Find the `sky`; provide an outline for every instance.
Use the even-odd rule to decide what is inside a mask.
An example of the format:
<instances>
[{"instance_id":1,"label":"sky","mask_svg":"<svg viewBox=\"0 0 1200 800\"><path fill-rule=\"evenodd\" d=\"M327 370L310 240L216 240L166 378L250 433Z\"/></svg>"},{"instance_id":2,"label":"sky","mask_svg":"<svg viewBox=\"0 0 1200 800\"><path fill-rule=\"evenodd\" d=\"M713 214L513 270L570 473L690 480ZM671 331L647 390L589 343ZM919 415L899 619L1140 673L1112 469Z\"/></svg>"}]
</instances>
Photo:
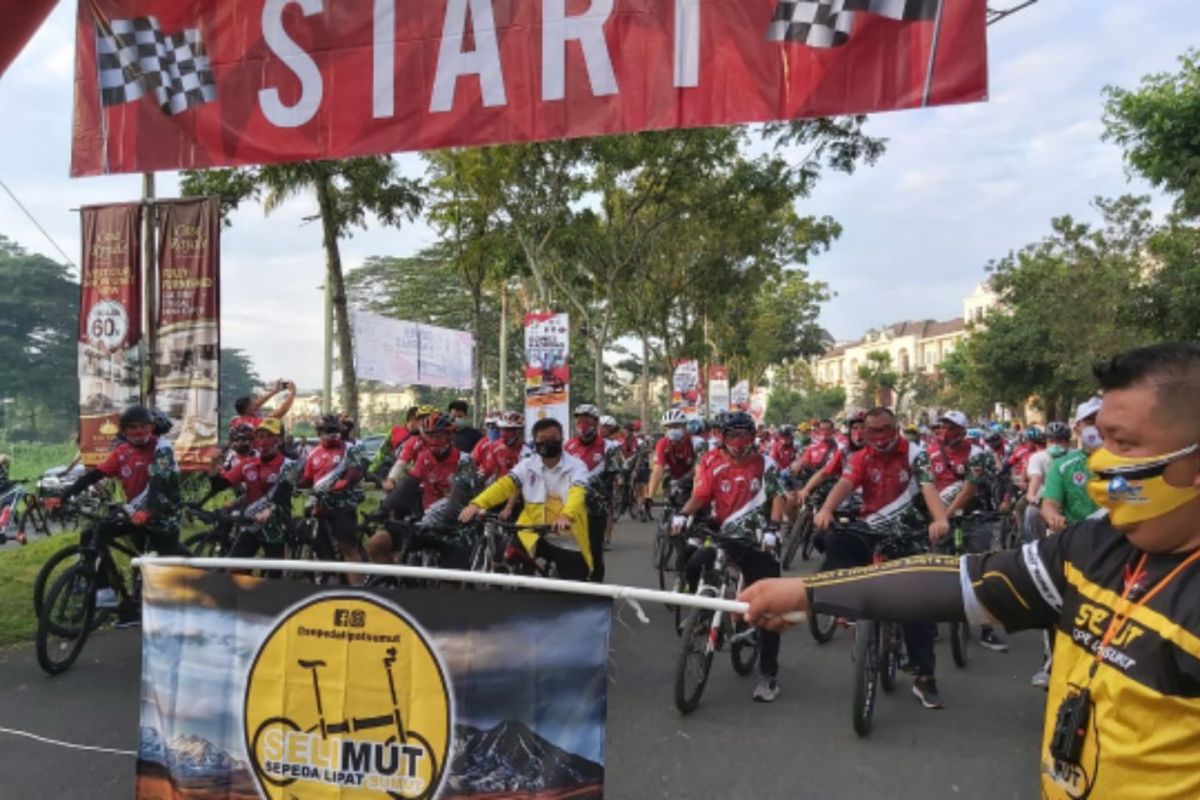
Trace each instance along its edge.
<instances>
[{"instance_id":1,"label":"sky","mask_svg":"<svg viewBox=\"0 0 1200 800\"><path fill-rule=\"evenodd\" d=\"M1090 200L1130 192L1153 195L1156 212L1166 212L1170 202L1140 180L1129 180L1118 148L1101 141L1104 85L1135 86L1144 74L1175 70L1177 57L1196 44L1194 33L1200 29L1200 4L1192 0L1143 0L1137 3L1093 0L1042 0L989 29L990 98L986 103L874 115L867 124L867 133L889 139L888 151L876 166L825 178L799 208L803 214L831 215L845 227L841 239L808 266L813 277L828 283L837 296L824 307L819 322L838 339L857 339L869 328L907 319L960 317L962 301L984 277L987 262L1048 234L1050 217L1067 214L1086 221L1097 219ZM303 388L319 387L321 370L323 259L318 226L303 220L316 212L315 198L293 198L267 218L255 204L237 211L223 238L223 345L248 351L264 380L289 377ZM141 196L140 176L68 179L72 94L74 2L63 2L0 81L0 176L74 262L80 249L79 216L71 210L85 204L134 200ZM352 270L371 255L409 255L434 241L430 228L418 223L398 230L375 225L343 243L343 262ZM32 251L63 260L7 195L0 191L0 232ZM177 194L176 174L159 173L158 196ZM422 171L418 156L397 156L402 172L415 177ZM1016 0L994 0L990 5L1004 7Z\"/></svg>"}]
</instances>

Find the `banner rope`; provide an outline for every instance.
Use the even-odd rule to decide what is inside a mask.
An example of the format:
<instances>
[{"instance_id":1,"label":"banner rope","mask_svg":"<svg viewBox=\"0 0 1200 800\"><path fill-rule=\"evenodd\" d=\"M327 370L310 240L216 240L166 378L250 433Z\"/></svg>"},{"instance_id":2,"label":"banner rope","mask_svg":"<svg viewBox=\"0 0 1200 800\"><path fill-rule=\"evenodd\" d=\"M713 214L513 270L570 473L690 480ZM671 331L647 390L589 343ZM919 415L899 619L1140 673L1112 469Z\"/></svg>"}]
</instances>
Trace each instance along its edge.
<instances>
[{"instance_id":1,"label":"banner rope","mask_svg":"<svg viewBox=\"0 0 1200 800\"><path fill-rule=\"evenodd\" d=\"M590 583L529 576L486 573L426 567L359 563L261 559L161 557L151 556L134 559L134 566L178 566L212 570L273 570L299 572L392 576L488 585L600 597L623 601L629 604L644 625L650 621L640 603L654 603L735 614L745 614L749 607L747 603L700 595L692 595L627 586ZM804 623L808 617L802 612L784 614L784 619L792 623Z\"/></svg>"}]
</instances>

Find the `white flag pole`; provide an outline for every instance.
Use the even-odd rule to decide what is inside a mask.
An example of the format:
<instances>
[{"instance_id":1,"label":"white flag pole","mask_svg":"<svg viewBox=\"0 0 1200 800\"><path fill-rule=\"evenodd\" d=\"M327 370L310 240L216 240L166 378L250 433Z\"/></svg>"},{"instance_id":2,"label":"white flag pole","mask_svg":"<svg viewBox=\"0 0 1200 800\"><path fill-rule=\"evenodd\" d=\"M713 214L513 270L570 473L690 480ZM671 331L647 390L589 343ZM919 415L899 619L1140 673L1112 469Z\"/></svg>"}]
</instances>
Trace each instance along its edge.
<instances>
[{"instance_id":1,"label":"white flag pole","mask_svg":"<svg viewBox=\"0 0 1200 800\"><path fill-rule=\"evenodd\" d=\"M259 559L157 557L140 557L131 562L136 566L172 566L214 570L267 570L356 575L376 575L488 585L591 596L627 601L634 605L642 622L649 621L637 604L643 602L669 604L683 607L737 614L745 614L749 607L747 603L700 595L691 595L626 586L591 583L548 578L423 567L356 563ZM789 622L800 623L808 619L803 612L793 612L783 617Z\"/></svg>"}]
</instances>

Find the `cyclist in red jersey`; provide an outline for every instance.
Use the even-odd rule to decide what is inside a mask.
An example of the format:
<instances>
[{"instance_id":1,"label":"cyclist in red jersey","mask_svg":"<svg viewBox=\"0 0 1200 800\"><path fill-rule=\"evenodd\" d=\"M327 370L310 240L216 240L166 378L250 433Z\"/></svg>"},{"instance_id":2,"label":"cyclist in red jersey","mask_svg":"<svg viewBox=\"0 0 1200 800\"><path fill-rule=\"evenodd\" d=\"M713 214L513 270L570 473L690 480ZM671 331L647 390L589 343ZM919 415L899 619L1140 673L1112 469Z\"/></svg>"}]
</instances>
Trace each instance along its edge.
<instances>
[{"instance_id":1,"label":"cyclist in red jersey","mask_svg":"<svg viewBox=\"0 0 1200 800\"><path fill-rule=\"evenodd\" d=\"M257 454L254 448L254 436L256 423L253 425L242 422L230 427L228 448L220 464L221 471L226 471L233 468L241 462L254 458Z\"/></svg>"},{"instance_id":2,"label":"cyclist in red jersey","mask_svg":"<svg viewBox=\"0 0 1200 800\"><path fill-rule=\"evenodd\" d=\"M681 481L690 477L697 461L695 450L686 428L686 416L682 411L671 409L664 413L661 423L665 431L665 436L656 444L651 473L644 500L645 506L649 507L654 496L663 483L664 477L668 477L673 481Z\"/></svg>"},{"instance_id":3,"label":"cyclist in red jersey","mask_svg":"<svg viewBox=\"0 0 1200 800\"><path fill-rule=\"evenodd\" d=\"M357 506L364 500L360 485L367 467L360 450L347 444L343 437L344 421L337 415L329 414L321 418L316 426L320 444L307 457L297 484L298 488L312 488L317 502L316 512L328 521L331 533L339 545L343 559L359 563L364 557L358 538L357 521Z\"/></svg>"},{"instance_id":4,"label":"cyclist in red jersey","mask_svg":"<svg viewBox=\"0 0 1200 800\"><path fill-rule=\"evenodd\" d=\"M382 485L383 490L388 493L392 492L405 475L415 461L416 455L424 445L424 437L416 434L422 430L425 420L439 411L431 406L423 405L417 407L412 428L413 434L405 438L395 456L395 461Z\"/></svg>"},{"instance_id":5,"label":"cyclist in red jersey","mask_svg":"<svg viewBox=\"0 0 1200 800\"><path fill-rule=\"evenodd\" d=\"M877 407L865 414L864 437L867 445L850 456L839 480L813 519L817 530L830 531L837 507L853 492L860 489L862 496L861 520L872 526L899 521L910 526L925 523L914 501L921 495L932 514L945 514L933 484L918 485L918 450L899 434L894 413L886 407ZM904 625L907 651L915 674L913 692L926 708L936 709L944 707L936 686L934 644L936 625L931 622L917 622ZM871 563L874 546L860 535L847 531L837 531L826 535L824 560L820 569L824 571L861 567ZM934 518L937 523L945 523L943 516Z\"/></svg>"},{"instance_id":6,"label":"cyclist in red jersey","mask_svg":"<svg viewBox=\"0 0 1200 800\"><path fill-rule=\"evenodd\" d=\"M748 414L738 412L729 415L723 422L725 448L706 466L698 471L693 494L672 522L673 534L684 535L691 522L691 516L711 507L712 517L722 536L732 538L724 545L729 556L742 570L747 587L764 578L777 577L781 574L777 555L779 526L784 506L778 469L773 460L754 448L754 422ZM760 679L752 695L755 702L773 702L779 694L778 671L779 636L761 636ZM716 556L715 549L702 547L698 539L689 543L696 549L689 555L686 569L688 585L695 588L704 568L712 564Z\"/></svg>"},{"instance_id":7,"label":"cyclist in red jersey","mask_svg":"<svg viewBox=\"0 0 1200 800\"><path fill-rule=\"evenodd\" d=\"M804 503L822 484L840 477L845 467L848 456L862 449L865 445L863 434L865 423L865 413L856 410L847 421L847 434L839 439L835 433L835 428L832 420L822 420L818 430L818 438L804 453L801 460L801 469L810 470L808 480L797 496L797 503Z\"/></svg>"},{"instance_id":8,"label":"cyclist in red jersey","mask_svg":"<svg viewBox=\"0 0 1200 800\"><path fill-rule=\"evenodd\" d=\"M586 506L588 521L589 543L593 561L590 579L596 582L603 582L605 573L604 556L606 537L610 522L610 510L614 477L620 469L617 443L600 436L600 410L593 405L584 403L574 410L576 434L565 443L565 452L580 460L584 464L587 480Z\"/></svg>"}]
</instances>

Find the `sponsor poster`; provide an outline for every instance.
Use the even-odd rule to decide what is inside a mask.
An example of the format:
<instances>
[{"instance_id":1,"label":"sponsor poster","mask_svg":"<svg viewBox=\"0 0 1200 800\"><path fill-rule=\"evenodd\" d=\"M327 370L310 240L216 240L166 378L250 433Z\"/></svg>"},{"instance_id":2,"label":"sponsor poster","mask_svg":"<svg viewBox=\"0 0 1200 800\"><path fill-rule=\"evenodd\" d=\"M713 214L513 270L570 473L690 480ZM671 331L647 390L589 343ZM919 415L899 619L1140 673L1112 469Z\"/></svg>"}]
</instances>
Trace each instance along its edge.
<instances>
[{"instance_id":1,"label":"sponsor poster","mask_svg":"<svg viewBox=\"0 0 1200 800\"><path fill-rule=\"evenodd\" d=\"M739 411L750 411L750 391L748 382L744 380L734 385L731 394L731 409Z\"/></svg>"},{"instance_id":2,"label":"sponsor poster","mask_svg":"<svg viewBox=\"0 0 1200 800\"><path fill-rule=\"evenodd\" d=\"M93 466L104 460L118 432L118 421L123 408L141 402L141 367L140 344L142 336L141 277L141 208L138 203L86 207L81 209L82 237L81 301L78 334L78 364L80 419L80 450L84 465Z\"/></svg>"},{"instance_id":3,"label":"sponsor poster","mask_svg":"<svg viewBox=\"0 0 1200 800\"><path fill-rule=\"evenodd\" d=\"M569 391L570 377L568 361L569 345L569 317L566 313L536 312L525 316L525 413L528 436L532 435L532 426L540 419L551 417L559 420L567 433L571 430Z\"/></svg>"},{"instance_id":4,"label":"sponsor poster","mask_svg":"<svg viewBox=\"0 0 1200 800\"><path fill-rule=\"evenodd\" d=\"M360 378L397 386L422 385L451 388L471 388L473 384L473 366L474 338L469 332L398 320L370 312L356 309L352 313L356 367Z\"/></svg>"},{"instance_id":5,"label":"sponsor poster","mask_svg":"<svg viewBox=\"0 0 1200 800\"><path fill-rule=\"evenodd\" d=\"M719 413L726 412L730 409L730 390L728 369L723 366L709 366L708 373L709 400L708 405L710 419L714 417Z\"/></svg>"},{"instance_id":6,"label":"sponsor poster","mask_svg":"<svg viewBox=\"0 0 1200 800\"><path fill-rule=\"evenodd\" d=\"M154 404L172 419L171 441L181 471L205 471L219 453L220 281L220 212L218 197L162 201L156 207L158 226L158 295L154 365Z\"/></svg>"},{"instance_id":7,"label":"sponsor poster","mask_svg":"<svg viewBox=\"0 0 1200 800\"><path fill-rule=\"evenodd\" d=\"M698 361L693 360L682 360L677 363L673 372L672 389L672 406L688 414L695 414L702 401L702 393L700 385L700 373Z\"/></svg>"},{"instance_id":8,"label":"sponsor poster","mask_svg":"<svg viewBox=\"0 0 1200 800\"><path fill-rule=\"evenodd\" d=\"M330 590L304 583L269 580L189 568L152 566L145 569L140 732L135 797L139 800L173 797L284 800L322 798L395 800L409 798L602 798L604 785L607 663L611 602L572 595L524 592L462 592L453 603L446 591Z\"/></svg>"},{"instance_id":9,"label":"sponsor poster","mask_svg":"<svg viewBox=\"0 0 1200 800\"><path fill-rule=\"evenodd\" d=\"M750 395L749 408L749 412L756 424L761 424L766 411L769 393L765 387L756 387Z\"/></svg>"},{"instance_id":10,"label":"sponsor poster","mask_svg":"<svg viewBox=\"0 0 1200 800\"><path fill-rule=\"evenodd\" d=\"M985 100L987 93L986 0L541 0L439 0L336 3L319 0L79 0L77 16L72 171L73 176L343 158L360 155L854 114Z\"/></svg>"}]
</instances>

